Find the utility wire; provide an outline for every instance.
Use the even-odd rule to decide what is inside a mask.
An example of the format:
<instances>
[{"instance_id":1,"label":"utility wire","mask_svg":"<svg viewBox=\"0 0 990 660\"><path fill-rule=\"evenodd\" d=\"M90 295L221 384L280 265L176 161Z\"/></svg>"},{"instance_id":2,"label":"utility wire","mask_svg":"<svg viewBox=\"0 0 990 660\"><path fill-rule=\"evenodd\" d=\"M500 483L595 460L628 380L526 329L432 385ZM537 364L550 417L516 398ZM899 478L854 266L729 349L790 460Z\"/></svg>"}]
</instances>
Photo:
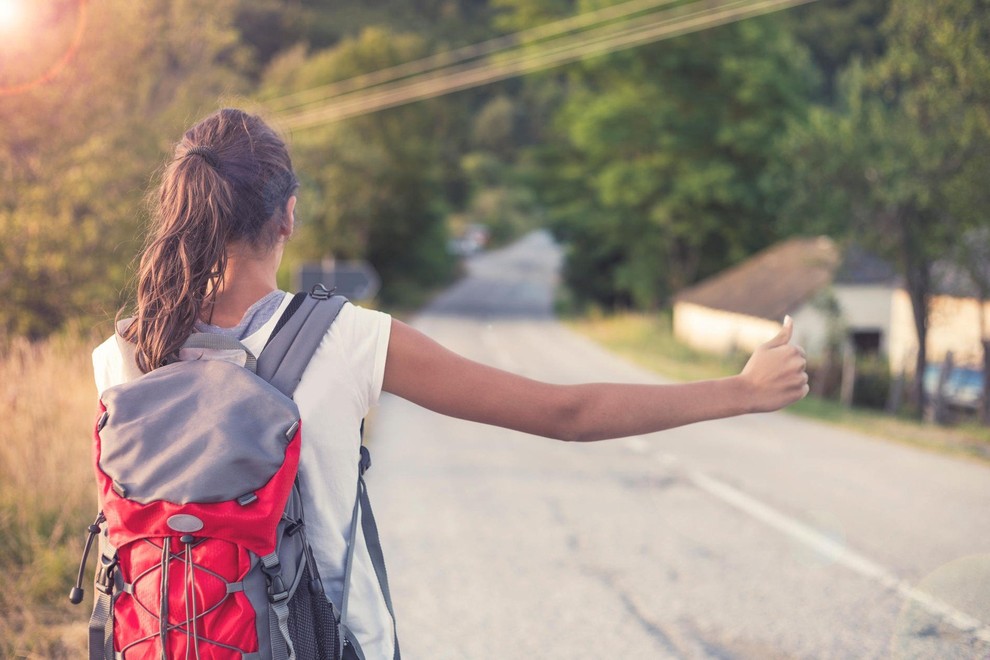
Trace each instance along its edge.
<instances>
[{"instance_id":1,"label":"utility wire","mask_svg":"<svg viewBox=\"0 0 990 660\"><path fill-rule=\"evenodd\" d=\"M285 129L304 129L416 101L430 98L535 71L554 67L589 56L602 54L717 26L782 9L808 3L815 0L746 0L720 1L705 0L561 39L542 46L518 49L522 54L495 60L448 67L429 73L341 95L311 109L276 114L275 118Z\"/></svg>"},{"instance_id":2,"label":"utility wire","mask_svg":"<svg viewBox=\"0 0 990 660\"><path fill-rule=\"evenodd\" d=\"M375 88L342 95L315 109L283 113L286 128L294 127L311 119L316 120L322 116L336 115L332 120L353 116L366 106L381 109L407 102L419 91L441 92L435 87L438 80L457 86L448 91L454 91L534 70L546 59L566 55L567 49L573 49L577 55L567 61L577 59L601 44L604 39L634 28L650 27L662 22L686 20L727 5L747 4L757 0L740 0L715 2L707 0L671 9L659 14L655 14L561 39L537 47L518 49L508 58L477 62L454 66ZM699 4L708 8L693 12Z\"/></svg>"},{"instance_id":3,"label":"utility wire","mask_svg":"<svg viewBox=\"0 0 990 660\"><path fill-rule=\"evenodd\" d=\"M521 45L531 44L546 39L657 8L674 3L681 0L632 0L627 2L588 12L528 29L390 67L384 69L275 98L265 102L267 107L279 111L319 101L348 92L426 72L445 66L454 65Z\"/></svg>"}]
</instances>

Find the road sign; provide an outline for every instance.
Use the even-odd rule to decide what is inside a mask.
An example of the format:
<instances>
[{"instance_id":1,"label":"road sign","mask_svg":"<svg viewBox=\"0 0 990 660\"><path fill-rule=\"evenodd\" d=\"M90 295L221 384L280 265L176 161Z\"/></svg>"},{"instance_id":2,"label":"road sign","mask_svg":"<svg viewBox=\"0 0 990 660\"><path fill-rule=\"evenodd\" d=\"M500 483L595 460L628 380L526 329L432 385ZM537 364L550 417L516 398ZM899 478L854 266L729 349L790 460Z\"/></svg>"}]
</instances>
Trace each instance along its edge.
<instances>
[{"instance_id":1,"label":"road sign","mask_svg":"<svg viewBox=\"0 0 990 660\"><path fill-rule=\"evenodd\" d=\"M365 300L373 297L379 290L381 283L380 277L368 262L360 260L350 261L329 261L305 264L298 269L296 279L296 289L302 291L310 291L315 284L322 284L329 289L352 300Z\"/></svg>"}]
</instances>

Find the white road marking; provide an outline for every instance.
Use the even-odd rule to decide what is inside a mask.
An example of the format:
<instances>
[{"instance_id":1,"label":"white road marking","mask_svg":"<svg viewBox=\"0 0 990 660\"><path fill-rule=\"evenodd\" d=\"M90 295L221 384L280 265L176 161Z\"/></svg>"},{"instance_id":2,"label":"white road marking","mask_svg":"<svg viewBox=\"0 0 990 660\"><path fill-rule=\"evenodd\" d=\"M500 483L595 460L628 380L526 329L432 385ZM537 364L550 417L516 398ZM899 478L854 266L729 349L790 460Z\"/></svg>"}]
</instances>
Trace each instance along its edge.
<instances>
[{"instance_id":1,"label":"white road marking","mask_svg":"<svg viewBox=\"0 0 990 660\"><path fill-rule=\"evenodd\" d=\"M902 597L916 603L927 612L943 620L961 631L971 634L983 641L990 643L990 626L934 596L914 587L879 564L852 550L808 525L792 518L724 483L697 471L687 472L687 478L697 487L729 505L807 545L831 560L898 593ZM665 457L657 457L662 461Z\"/></svg>"}]
</instances>

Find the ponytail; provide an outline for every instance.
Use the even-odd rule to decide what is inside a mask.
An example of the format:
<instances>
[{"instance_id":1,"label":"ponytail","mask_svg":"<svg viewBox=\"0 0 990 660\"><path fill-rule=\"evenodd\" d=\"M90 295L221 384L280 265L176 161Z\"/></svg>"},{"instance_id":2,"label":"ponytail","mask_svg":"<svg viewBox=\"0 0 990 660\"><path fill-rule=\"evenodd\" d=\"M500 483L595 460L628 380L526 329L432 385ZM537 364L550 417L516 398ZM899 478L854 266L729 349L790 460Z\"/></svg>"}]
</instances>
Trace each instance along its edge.
<instances>
[{"instance_id":1,"label":"ponytail","mask_svg":"<svg viewBox=\"0 0 990 660\"><path fill-rule=\"evenodd\" d=\"M137 313L133 322L123 332L123 336L136 344L136 364L145 373L177 359L180 348L192 332L201 313L223 284L230 241L245 240L258 248L272 248L278 239L278 225L288 200L298 186L284 142L259 119L237 110L222 110L191 128L176 149L175 157L165 168L157 196L153 201L153 226L140 261L136 294Z\"/></svg>"}]
</instances>

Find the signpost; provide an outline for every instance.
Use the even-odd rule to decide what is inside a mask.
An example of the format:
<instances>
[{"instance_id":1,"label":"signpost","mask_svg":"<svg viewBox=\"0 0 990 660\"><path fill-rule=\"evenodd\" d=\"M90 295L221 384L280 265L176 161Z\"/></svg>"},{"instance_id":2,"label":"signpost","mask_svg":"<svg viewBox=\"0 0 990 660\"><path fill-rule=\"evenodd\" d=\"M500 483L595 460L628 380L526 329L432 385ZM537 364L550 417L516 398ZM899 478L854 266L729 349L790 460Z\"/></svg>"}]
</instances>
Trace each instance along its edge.
<instances>
[{"instance_id":1,"label":"signpost","mask_svg":"<svg viewBox=\"0 0 990 660\"><path fill-rule=\"evenodd\" d=\"M303 264L297 271L295 281L296 289L300 291L309 291L317 284L322 284L328 289L351 300L366 300L375 296L381 287L380 277L368 262L360 260L338 262L334 260L325 260L320 263Z\"/></svg>"}]
</instances>

